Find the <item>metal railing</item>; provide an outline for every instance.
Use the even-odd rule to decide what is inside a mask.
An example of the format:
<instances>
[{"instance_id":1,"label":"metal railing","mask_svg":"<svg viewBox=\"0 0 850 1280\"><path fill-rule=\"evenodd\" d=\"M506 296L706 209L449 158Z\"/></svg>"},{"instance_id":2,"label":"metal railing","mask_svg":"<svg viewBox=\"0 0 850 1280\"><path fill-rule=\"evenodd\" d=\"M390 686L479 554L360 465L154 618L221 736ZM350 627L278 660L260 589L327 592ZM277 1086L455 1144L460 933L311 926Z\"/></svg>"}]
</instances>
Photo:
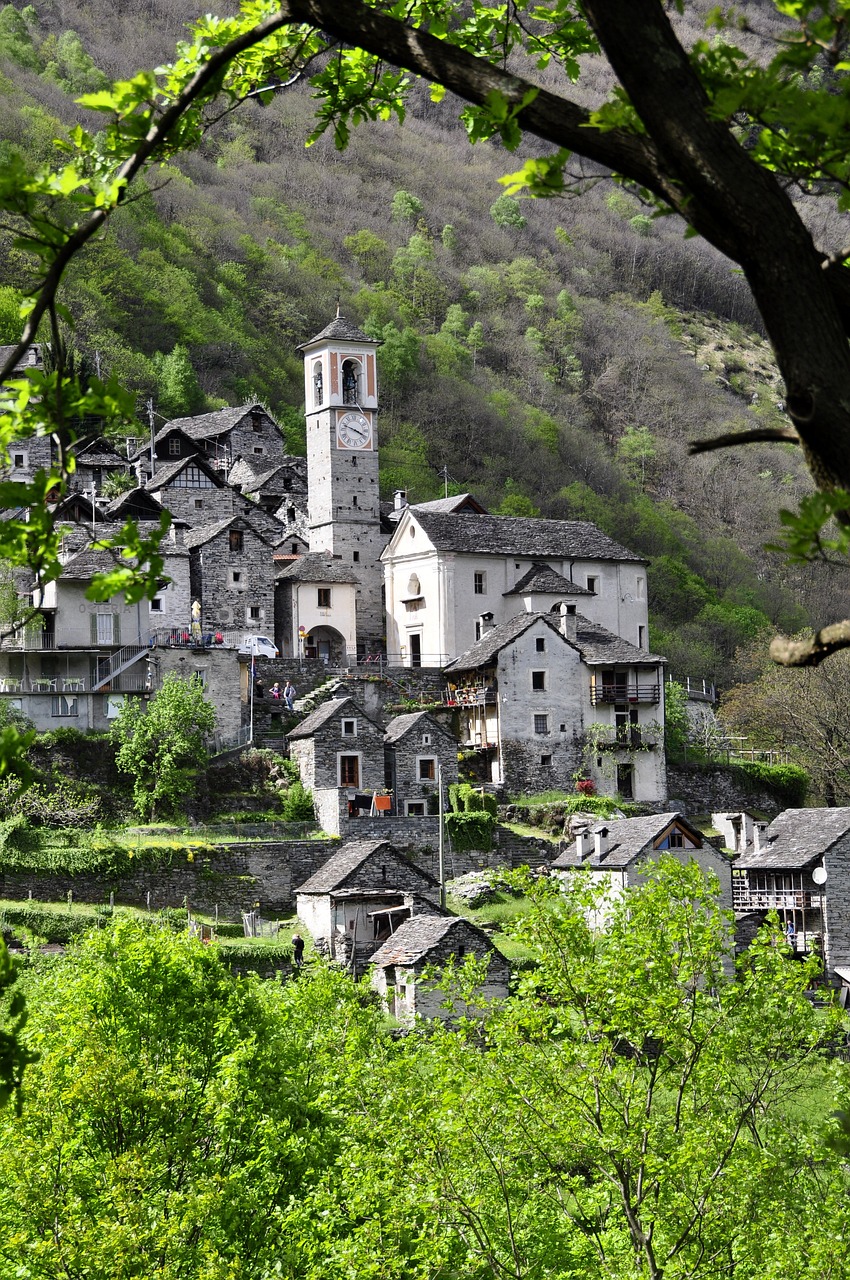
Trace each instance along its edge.
<instances>
[{"instance_id":1,"label":"metal railing","mask_svg":"<svg viewBox=\"0 0 850 1280\"><path fill-rule=\"evenodd\" d=\"M139 645L127 645L103 660L98 659L98 674L91 686L92 691L98 691L108 684L112 684L117 676L149 653L149 646Z\"/></svg>"},{"instance_id":2,"label":"metal railing","mask_svg":"<svg viewBox=\"0 0 850 1280\"><path fill-rule=\"evenodd\" d=\"M747 884L733 883L733 907L737 910L805 910L820 909L822 904L822 895L808 890L771 890L750 888Z\"/></svg>"},{"instance_id":3,"label":"metal railing","mask_svg":"<svg viewBox=\"0 0 850 1280\"><path fill-rule=\"evenodd\" d=\"M704 680L693 679L690 677L676 678L671 673L668 677L668 683L678 683L685 689L688 699L713 703L717 703L717 690L714 683Z\"/></svg>"}]
</instances>

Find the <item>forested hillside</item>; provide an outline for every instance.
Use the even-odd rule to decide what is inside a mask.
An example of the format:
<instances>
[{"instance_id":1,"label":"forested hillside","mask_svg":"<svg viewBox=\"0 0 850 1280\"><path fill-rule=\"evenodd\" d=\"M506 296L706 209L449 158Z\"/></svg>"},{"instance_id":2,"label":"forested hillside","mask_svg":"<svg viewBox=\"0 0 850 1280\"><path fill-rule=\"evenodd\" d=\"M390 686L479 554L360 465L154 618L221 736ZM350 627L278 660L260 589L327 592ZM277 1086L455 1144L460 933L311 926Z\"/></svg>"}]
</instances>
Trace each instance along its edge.
<instances>
[{"instance_id":1,"label":"forested hillside","mask_svg":"<svg viewBox=\"0 0 850 1280\"><path fill-rule=\"evenodd\" d=\"M68 276L63 300L76 320L72 342L92 367L116 374L165 418L258 397L288 429L292 451L302 451L302 374L296 346L325 325L337 306L382 341L382 490L406 488L414 501L469 488L494 512L589 519L649 558L654 647L668 654L675 672L729 682L736 647L773 627L791 631L845 609L847 575L790 567L763 546L777 534L779 505L791 505L811 486L795 446L771 444L689 457L688 440L783 420L782 393L755 309L742 279L714 250L684 238L675 219L653 220L631 195L602 181L575 199L516 202L497 183L518 161L491 143L472 150L422 93L406 126L364 125L341 153L327 137L305 150L312 123L310 90L296 84L277 93L268 107L251 100L210 129L199 150L148 183L76 262ZM0 10L0 161L17 149L44 157L80 114L73 97L168 56L194 4L173 0L127 9L98 0L83 5L53 1ZM17 307L28 282L25 256L0 231L0 342L17 337ZM835 217L825 197L811 217Z\"/></svg>"}]
</instances>

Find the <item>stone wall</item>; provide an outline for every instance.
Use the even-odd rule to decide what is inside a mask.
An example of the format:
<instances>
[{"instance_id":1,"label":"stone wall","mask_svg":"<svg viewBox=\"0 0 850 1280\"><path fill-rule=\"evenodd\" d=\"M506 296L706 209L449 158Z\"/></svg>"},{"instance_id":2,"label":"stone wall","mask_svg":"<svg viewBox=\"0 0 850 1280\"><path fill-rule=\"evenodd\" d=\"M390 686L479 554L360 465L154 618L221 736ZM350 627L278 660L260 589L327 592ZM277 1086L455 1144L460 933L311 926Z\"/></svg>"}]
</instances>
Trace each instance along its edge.
<instances>
[{"instance_id":1,"label":"stone wall","mask_svg":"<svg viewBox=\"0 0 850 1280\"><path fill-rule=\"evenodd\" d=\"M782 796L771 788L747 782L735 768L720 765L702 766L672 765L668 763L667 772L668 809L682 808L685 813L708 813L725 810L733 811L752 810L766 813L771 819L788 806Z\"/></svg>"}]
</instances>

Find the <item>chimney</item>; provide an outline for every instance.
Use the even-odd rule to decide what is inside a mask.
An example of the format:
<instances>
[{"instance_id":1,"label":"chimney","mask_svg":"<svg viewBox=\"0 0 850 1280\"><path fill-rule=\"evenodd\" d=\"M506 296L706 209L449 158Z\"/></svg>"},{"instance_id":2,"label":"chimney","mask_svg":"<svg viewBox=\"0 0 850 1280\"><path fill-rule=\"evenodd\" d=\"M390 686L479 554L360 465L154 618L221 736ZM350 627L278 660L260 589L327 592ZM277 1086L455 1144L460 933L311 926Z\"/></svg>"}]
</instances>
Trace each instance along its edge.
<instances>
[{"instance_id":1,"label":"chimney","mask_svg":"<svg viewBox=\"0 0 850 1280\"><path fill-rule=\"evenodd\" d=\"M576 857L579 862L585 861L590 855L593 850L594 840L592 833L588 830L577 833L575 844L576 852Z\"/></svg>"},{"instance_id":2,"label":"chimney","mask_svg":"<svg viewBox=\"0 0 850 1280\"><path fill-rule=\"evenodd\" d=\"M394 511L402 511L408 504L406 490L400 489L395 491L393 496L394 502Z\"/></svg>"},{"instance_id":3,"label":"chimney","mask_svg":"<svg viewBox=\"0 0 850 1280\"><path fill-rule=\"evenodd\" d=\"M560 608L560 629L565 638L571 640L575 640L577 627L576 606L572 604L561 603Z\"/></svg>"},{"instance_id":4,"label":"chimney","mask_svg":"<svg viewBox=\"0 0 850 1280\"><path fill-rule=\"evenodd\" d=\"M603 826L599 826L593 829L594 847L594 854L597 859L602 859L609 850L610 846L609 832L607 827Z\"/></svg>"},{"instance_id":5,"label":"chimney","mask_svg":"<svg viewBox=\"0 0 850 1280\"><path fill-rule=\"evenodd\" d=\"M754 852L759 853L765 850L767 846L767 828L768 824L765 822L754 822L753 827L753 842Z\"/></svg>"},{"instance_id":6,"label":"chimney","mask_svg":"<svg viewBox=\"0 0 850 1280\"><path fill-rule=\"evenodd\" d=\"M492 612L486 612L479 616L479 637L482 636L493 627L493 618L494 616Z\"/></svg>"}]
</instances>

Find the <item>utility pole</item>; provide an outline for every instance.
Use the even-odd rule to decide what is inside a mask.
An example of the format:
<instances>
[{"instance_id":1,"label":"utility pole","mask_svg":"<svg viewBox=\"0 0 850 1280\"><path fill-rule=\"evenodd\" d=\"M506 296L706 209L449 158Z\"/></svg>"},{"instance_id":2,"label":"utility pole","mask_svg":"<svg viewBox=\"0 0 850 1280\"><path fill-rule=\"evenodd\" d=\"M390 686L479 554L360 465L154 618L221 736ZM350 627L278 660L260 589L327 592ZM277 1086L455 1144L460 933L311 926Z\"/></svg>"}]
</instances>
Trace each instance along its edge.
<instances>
[{"instance_id":1,"label":"utility pole","mask_svg":"<svg viewBox=\"0 0 850 1280\"><path fill-rule=\"evenodd\" d=\"M150 437L150 460L151 476L152 478L155 470L155 422L154 403L153 398L148 398L147 405L149 419Z\"/></svg>"},{"instance_id":2,"label":"utility pole","mask_svg":"<svg viewBox=\"0 0 850 1280\"><path fill-rule=\"evenodd\" d=\"M437 771L438 793L438 821L439 825L438 838L438 875L440 890L440 905L442 909L446 908L445 870L444 861L444 820L442 774L441 766L438 762Z\"/></svg>"}]
</instances>

